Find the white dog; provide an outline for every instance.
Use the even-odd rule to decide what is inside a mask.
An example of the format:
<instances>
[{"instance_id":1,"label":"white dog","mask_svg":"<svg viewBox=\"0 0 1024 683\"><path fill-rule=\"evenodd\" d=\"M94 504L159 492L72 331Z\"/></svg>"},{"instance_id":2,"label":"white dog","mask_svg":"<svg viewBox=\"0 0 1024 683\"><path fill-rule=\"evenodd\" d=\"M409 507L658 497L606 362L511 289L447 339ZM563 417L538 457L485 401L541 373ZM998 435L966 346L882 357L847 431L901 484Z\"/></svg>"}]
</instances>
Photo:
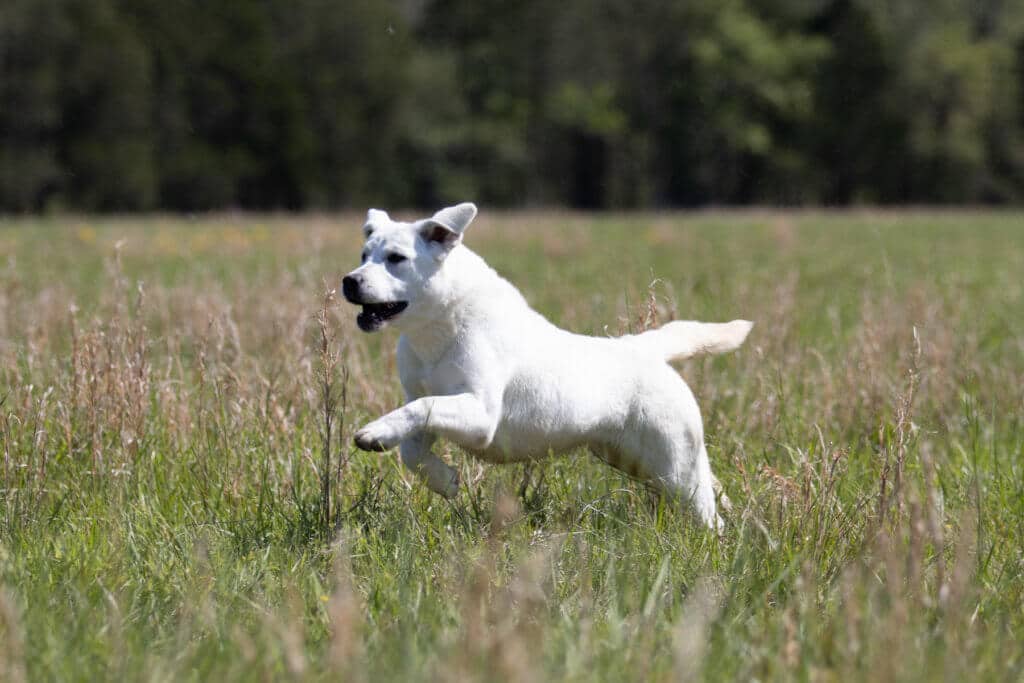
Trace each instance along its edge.
<instances>
[{"instance_id":1,"label":"white dog","mask_svg":"<svg viewBox=\"0 0 1024 683\"><path fill-rule=\"evenodd\" d=\"M691 501L701 520L711 528L721 529L699 410L690 389L667 362L704 352L717 353L738 348L753 324L739 319L722 325L680 320L641 334L612 338L582 336L560 329L530 308L518 290L461 243L463 235L478 211L473 203L463 203L412 223L392 221L385 211L371 209L367 216L362 265L343 278L342 289L347 300L363 307L356 320L362 331L373 332L391 324L402 332L397 349L398 368L408 403L359 429L354 438L359 449L381 451L400 445L402 461L438 493L450 498L458 492L458 473L430 451L435 437L443 436L485 460L498 463L532 459L584 445L609 464L666 492Z\"/></svg>"}]
</instances>

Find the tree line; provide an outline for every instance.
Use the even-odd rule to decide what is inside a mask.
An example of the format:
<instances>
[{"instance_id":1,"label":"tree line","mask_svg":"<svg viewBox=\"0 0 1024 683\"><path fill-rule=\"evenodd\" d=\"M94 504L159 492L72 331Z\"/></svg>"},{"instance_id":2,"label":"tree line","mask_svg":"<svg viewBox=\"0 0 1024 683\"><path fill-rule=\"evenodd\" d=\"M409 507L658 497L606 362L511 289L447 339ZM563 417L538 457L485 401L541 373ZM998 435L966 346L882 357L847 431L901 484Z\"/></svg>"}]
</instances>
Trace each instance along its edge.
<instances>
[{"instance_id":1,"label":"tree line","mask_svg":"<svg viewBox=\"0 0 1024 683\"><path fill-rule=\"evenodd\" d=\"M1024 200L1024 4L1010 0L285 0L5 0L0 5L0 211L88 210L95 211L333 208L364 205L429 206L468 198L491 205L608 208L700 206L709 204L1014 203Z\"/></svg>"}]
</instances>

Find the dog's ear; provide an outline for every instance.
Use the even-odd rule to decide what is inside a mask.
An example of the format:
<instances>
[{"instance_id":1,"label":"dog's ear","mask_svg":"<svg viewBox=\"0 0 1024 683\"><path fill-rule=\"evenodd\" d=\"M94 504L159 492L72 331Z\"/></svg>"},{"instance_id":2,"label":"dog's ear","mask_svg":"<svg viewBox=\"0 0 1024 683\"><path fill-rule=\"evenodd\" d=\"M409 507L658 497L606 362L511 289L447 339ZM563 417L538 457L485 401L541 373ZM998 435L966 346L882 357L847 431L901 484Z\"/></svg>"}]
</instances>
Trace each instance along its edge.
<instances>
[{"instance_id":1,"label":"dog's ear","mask_svg":"<svg viewBox=\"0 0 1024 683\"><path fill-rule=\"evenodd\" d=\"M467 202L440 210L429 219L422 221L419 230L419 234L428 245L438 245L443 249L443 253L447 253L460 242L463 234L477 214L477 208L473 203Z\"/></svg>"},{"instance_id":2,"label":"dog's ear","mask_svg":"<svg viewBox=\"0 0 1024 683\"><path fill-rule=\"evenodd\" d=\"M386 211L373 208L370 208L367 213L366 221L363 227L364 238L368 238L372 234L375 228L375 223L387 221L390 221L390 218Z\"/></svg>"}]
</instances>

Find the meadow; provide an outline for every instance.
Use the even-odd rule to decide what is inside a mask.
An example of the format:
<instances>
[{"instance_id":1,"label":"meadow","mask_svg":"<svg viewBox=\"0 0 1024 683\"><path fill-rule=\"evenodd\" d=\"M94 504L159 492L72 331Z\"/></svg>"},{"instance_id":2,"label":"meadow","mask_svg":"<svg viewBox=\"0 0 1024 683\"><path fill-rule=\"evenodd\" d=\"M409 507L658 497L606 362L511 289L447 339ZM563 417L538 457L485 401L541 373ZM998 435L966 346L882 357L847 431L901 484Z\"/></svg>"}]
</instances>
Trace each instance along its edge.
<instances>
[{"instance_id":1,"label":"meadow","mask_svg":"<svg viewBox=\"0 0 1024 683\"><path fill-rule=\"evenodd\" d=\"M350 445L354 429L402 402L393 357L396 333L361 334L351 307L330 294L359 258L361 215L102 218L84 217L0 219L0 680L807 680L812 681L1021 680L1024 664L1024 214L974 211L718 212L648 214L494 213L484 208L465 241L521 289L535 307L563 327L598 335L636 331L674 318L757 321L746 345L734 354L679 364L703 411L711 464L733 504L721 537L585 453L562 453L535 465L485 466L446 443L438 447L461 471L463 490L451 503L431 494L403 469L396 452L364 453Z\"/></svg>"}]
</instances>

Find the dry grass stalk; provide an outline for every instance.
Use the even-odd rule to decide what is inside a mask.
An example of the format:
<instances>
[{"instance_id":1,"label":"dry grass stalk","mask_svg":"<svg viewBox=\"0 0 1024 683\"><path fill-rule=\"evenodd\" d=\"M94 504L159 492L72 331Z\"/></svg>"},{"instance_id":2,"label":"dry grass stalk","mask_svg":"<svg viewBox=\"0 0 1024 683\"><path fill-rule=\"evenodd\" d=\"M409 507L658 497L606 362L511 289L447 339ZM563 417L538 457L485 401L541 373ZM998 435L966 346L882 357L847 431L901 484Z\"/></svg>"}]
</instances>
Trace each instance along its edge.
<instances>
[{"instance_id":1,"label":"dry grass stalk","mask_svg":"<svg viewBox=\"0 0 1024 683\"><path fill-rule=\"evenodd\" d=\"M321 310L317 313L317 322L319 334L319 361L318 374L323 425L322 450L322 457L320 469L321 489L320 510L322 539L329 541L332 531L332 510L331 487L333 473L331 462L332 436L336 410L336 401L334 385L339 353L336 347L336 334L328 325L328 309L334 298L334 290L327 289Z\"/></svg>"},{"instance_id":2,"label":"dry grass stalk","mask_svg":"<svg viewBox=\"0 0 1024 683\"><path fill-rule=\"evenodd\" d=\"M708 647L712 626L720 615L722 602L719 592L711 579L704 577L697 581L686 598L676 625L673 630L674 672L676 680L687 681L699 679Z\"/></svg>"},{"instance_id":3,"label":"dry grass stalk","mask_svg":"<svg viewBox=\"0 0 1024 683\"><path fill-rule=\"evenodd\" d=\"M329 622L330 636L328 659L332 672L343 673L347 680L358 681L365 680L365 673L363 643L364 613L366 609L357 591L349 564L347 547L340 543L336 548L335 571L335 588L327 603L327 614Z\"/></svg>"},{"instance_id":4,"label":"dry grass stalk","mask_svg":"<svg viewBox=\"0 0 1024 683\"><path fill-rule=\"evenodd\" d=\"M0 586L0 646L0 679L12 683L21 683L27 680L27 675L24 658L24 634L22 630L19 612L13 597L6 587Z\"/></svg>"},{"instance_id":5,"label":"dry grass stalk","mask_svg":"<svg viewBox=\"0 0 1024 683\"><path fill-rule=\"evenodd\" d=\"M916 428L912 421L914 402L919 376L918 366L921 353L920 341L916 327L913 328L914 350L908 372L906 389L897 399L895 422L892 436L886 436L884 424L880 429L880 439L884 455L883 465L880 477L878 501L878 516L880 522L884 522L891 503L895 504L894 514L902 514L903 500L902 493L904 469L910 440ZM891 492L886 489L891 486Z\"/></svg>"}]
</instances>

